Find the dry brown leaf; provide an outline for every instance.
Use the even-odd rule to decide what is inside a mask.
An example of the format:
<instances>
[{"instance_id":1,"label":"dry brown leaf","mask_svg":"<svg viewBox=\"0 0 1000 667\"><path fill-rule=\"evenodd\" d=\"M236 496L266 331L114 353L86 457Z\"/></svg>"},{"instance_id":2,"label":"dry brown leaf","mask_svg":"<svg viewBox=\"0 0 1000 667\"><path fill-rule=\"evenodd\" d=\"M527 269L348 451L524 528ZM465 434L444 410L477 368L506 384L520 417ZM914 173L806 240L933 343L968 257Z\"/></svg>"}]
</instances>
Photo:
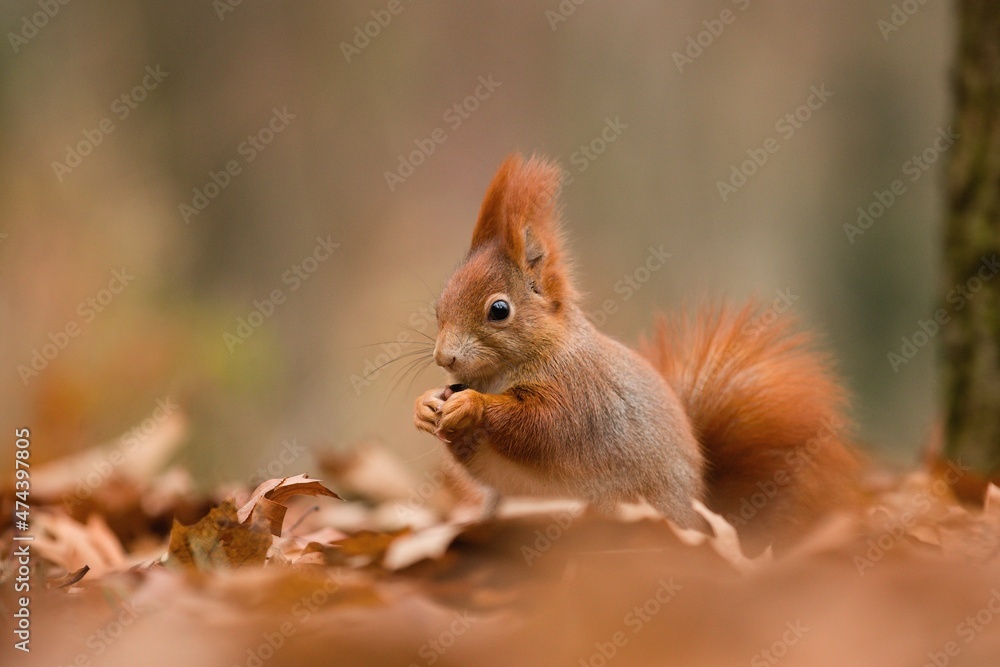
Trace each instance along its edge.
<instances>
[{"instance_id":1,"label":"dry brown leaf","mask_svg":"<svg viewBox=\"0 0 1000 667\"><path fill-rule=\"evenodd\" d=\"M66 575L48 581L46 584L47 589L54 589L68 587L78 582L90 571L90 567L86 565L75 571L67 573Z\"/></svg>"},{"instance_id":2,"label":"dry brown leaf","mask_svg":"<svg viewBox=\"0 0 1000 667\"><path fill-rule=\"evenodd\" d=\"M445 553L455 537L462 531L463 526L459 524L449 524L445 523L416 532L401 536L390 543L381 564L388 570L393 571L405 568L422 560L439 558Z\"/></svg>"},{"instance_id":3,"label":"dry brown leaf","mask_svg":"<svg viewBox=\"0 0 1000 667\"><path fill-rule=\"evenodd\" d=\"M32 612L39 636L60 636L60 641L37 646L44 664L69 664L99 645L106 665L326 664L333 646L344 664L611 664L764 664L781 651L790 665L917 665L957 645L962 664L994 664L1000 652L1000 623L994 613L1000 594L1000 487L985 487L983 509L960 505L938 475L921 472L887 476L879 489L870 488L871 511L836 515L778 560L748 559L733 525L699 505L711 533L680 530L641 506L607 517L563 501L509 500L490 520L471 514L466 525L450 521L432 500L448 483L432 473L400 499L377 502L325 503L319 512L285 512L289 496L325 487L305 476L268 480L248 503L227 502L191 526L174 525L169 562L206 573L195 576L158 565L128 569L147 548L163 554L161 515L185 491L173 484L164 504L156 502L155 481L135 490L134 523L147 528L122 530L123 522L98 518L112 504L93 504L91 521L74 520L57 508L39 507L39 565L63 564L75 572L51 579L47 585L71 588L39 594ZM386 530L416 518L426 521L419 530ZM970 643L965 619L978 617L981 628ZM110 628L121 633L110 646L97 641ZM275 539L286 517L296 528ZM861 572L854 559L859 552L869 561ZM373 465L367 483L377 483L379 466ZM769 563L758 576L739 576Z\"/></svg>"},{"instance_id":4,"label":"dry brown leaf","mask_svg":"<svg viewBox=\"0 0 1000 667\"><path fill-rule=\"evenodd\" d=\"M695 545L706 542L726 561L739 571L744 573L756 570L773 560L772 552L770 546L758 556L752 559L744 555L736 529L724 518L708 509L701 501L695 500L693 504L694 508L709 524L713 530L714 536L705 535L697 531L676 528L671 522L671 526L681 539L690 544ZM696 536L701 534L702 538Z\"/></svg>"},{"instance_id":5,"label":"dry brown leaf","mask_svg":"<svg viewBox=\"0 0 1000 667\"><path fill-rule=\"evenodd\" d=\"M88 565L96 578L125 565L125 551L117 537L110 529L101 515L91 515L85 523L81 523L63 513L38 513L34 523L35 533L34 548L41 557L54 563L69 572L78 570Z\"/></svg>"},{"instance_id":6,"label":"dry brown leaf","mask_svg":"<svg viewBox=\"0 0 1000 667\"><path fill-rule=\"evenodd\" d=\"M284 537L276 540L274 546L289 562L298 563L302 556L317 550L322 551L335 549L330 544L338 540L344 539L347 535L343 532L327 526L304 534Z\"/></svg>"},{"instance_id":7,"label":"dry brown leaf","mask_svg":"<svg viewBox=\"0 0 1000 667\"><path fill-rule=\"evenodd\" d=\"M392 542L398 538L411 532L409 527L395 531L385 532L361 531L354 535L334 542L333 546L339 547L342 562L349 564L363 565L371 563L380 564Z\"/></svg>"},{"instance_id":8,"label":"dry brown leaf","mask_svg":"<svg viewBox=\"0 0 1000 667\"><path fill-rule=\"evenodd\" d=\"M284 518L288 508L284 505L273 501L266 497L262 497L257 500L256 506L253 509L262 513L268 521L269 529L272 535L277 536L281 535Z\"/></svg>"},{"instance_id":9,"label":"dry brown leaf","mask_svg":"<svg viewBox=\"0 0 1000 667\"><path fill-rule=\"evenodd\" d=\"M263 565L272 542L268 520L261 511L253 512L252 520L249 524L238 521L235 506L228 500L221 505L211 510L207 516L191 526L184 526L175 520L171 531L168 562L196 570L208 570L237 567L247 565Z\"/></svg>"},{"instance_id":10,"label":"dry brown leaf","mask_svg":"<svg viewBox=\"0 0 1000 667\"><path fill-rule=\"evenodd\" d=\"M309 479L307 475L302 474L294 477L287 478L272 491L265 496L276 502L282 503L289 498L298 495L323 496L341 499L339 495L322 485L321 480L315 480Z\"/></svg>"},{"instance_id":11,"label":"dry brown leaf","mask_svg":"<svg viewBox=\"0 0 1000 667\"><path fill-rule=\"evenodd\" d=\"M987 488L984 508L984 512L991 515L1000 517L1000 486L990 483Z\"/></svg>"},{"instance_id":12,"label":"dry brown leaf","mask_svg":"<svg viewBox=\"0 0 1000 667\"><path fill-rule=\"evenodd\" d=\"M949 486L956 498L963 502L981 506L990 486L994 486L989 479L978 472L942 458L937 458L930 463L929 472L934 478L944 480ZM961 473L956 476L953 472L957 470Z\"/></svg>"},{"instance_id":13,"label":"dry brown leaf","mask_svg":"<svg viewBox=\"0 0 1000 667\"><path fill-rule=\"evenodd\" d=\"M995 485L990 484L984 491L985 505L982 511L972 511L966 507L953 507L949 513L936 523L935 528L941 539L941 549L949 559L969 561L981 564L1000 558L1000 500L1000 493Z\"/></svg>"},{"instance_id":14,"label":"dry brown leaf","mask_svg":"<svg viewBox=\"0 0 1000 667\"><path fill-rule=\"evenodd\" d=\"M328 565L329 563L326 552L332 548L317 542L310 542L292 562L296 565Z\"/></svg>"},{"instance_id":15,"label":"dry brown leaf","mask_svg":"<svg viewBox=\"0 0 1000 667\"><path fill-rule=\"evenodd\" d=\"M89 496L110 480L121 478L144 484L153 477L176 452L184 442L187 431L187 419L181 411L167 413L166 417L141 442L141 447L125 449L123 436L103 445L88 448L76 454L58 459L40 466L32 475L32 494L48 499L57 499L67 496L85 495ZM97 480L96 486L91 480Z\"/></svg>"},{"instance_id":16,"label":"dry brown leaf","mask_svg":"<svg viewBox=\"0 0 1000 667\"><path fill-rule=\"evenodd\" d=\"M925 525L918 525L908 529L907 534L925 544L941 547L941 537L936 527Z\"/></svg>"},{"instance_id":17,"label":"dry brown leaf","mask_svg":"<svg viewBox=\"0 0 1000 667\"><path fill-rule=\"evenodd\" d=\"M579 518L587 508L587 503L579 500L554 498L511 497L513 498L505 498L498 508L496 514L497 518L512 518L538 516L556 514L563 514L574 519Z\"/></svg>"},{"instance_id":18,"label":"dry brown leaf","mask_svg":"<svg viewBox=\"0 0 1000 667\"><path fill-rule=\"evenodd\" d=\"M341 499L338 495L321 484L321 480L314 480L303 474L292 477L270 479L260 484L252 494L250 498L237 512L237 520L242 523L247 521L256 507L260 506L262 512L268 521L271 533L276 536L280 536L286 508L284 501L296 495L323 496Z\"/></svg>"}]
</instances>

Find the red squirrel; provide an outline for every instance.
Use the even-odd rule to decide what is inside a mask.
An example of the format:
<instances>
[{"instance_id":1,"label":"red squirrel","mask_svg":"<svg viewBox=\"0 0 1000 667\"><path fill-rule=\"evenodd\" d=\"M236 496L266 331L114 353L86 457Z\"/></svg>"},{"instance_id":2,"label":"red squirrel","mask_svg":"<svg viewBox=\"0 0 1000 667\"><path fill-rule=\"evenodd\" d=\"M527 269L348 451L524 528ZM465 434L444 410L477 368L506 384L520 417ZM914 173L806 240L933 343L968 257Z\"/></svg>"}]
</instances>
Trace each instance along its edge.
<instances>
[{"instance_id":1,"label":"red squirrel","mask_svg":"<svg viewBox=\"0 0 1000 667\"><path fill-rule=\"evenodd\" d=\"M435 362L448 374L447 386L425 392L415 403L414 424L445 442L452 456L471 476L496 494L566 496L587 500L602 512L613 512L619 503L644 501L684 528L701 525L691 501L697 498L763 545L799 534L826 511L849 501L860 460L846 437L845 394L833 378L828 357L814 350L812 339L787 312L769 321L757 307L704 306L694 312L659 318L654 337L636 351L599 332L582 311L564 250L556 199L562 170L547 160L511 155L504 161L489 186L476 223L468 256L448 281L436 305L438 328L433 354Z\"/></svg>"}]
</instances>

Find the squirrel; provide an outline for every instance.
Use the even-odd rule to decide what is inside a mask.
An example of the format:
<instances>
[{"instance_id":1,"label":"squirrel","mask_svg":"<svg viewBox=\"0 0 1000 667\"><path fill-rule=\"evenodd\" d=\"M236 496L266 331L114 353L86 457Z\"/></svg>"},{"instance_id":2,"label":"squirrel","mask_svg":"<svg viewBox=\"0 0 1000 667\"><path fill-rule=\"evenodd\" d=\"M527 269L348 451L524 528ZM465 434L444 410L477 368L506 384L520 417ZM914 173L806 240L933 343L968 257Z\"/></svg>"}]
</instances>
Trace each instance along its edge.
<instances>
[{"instance_id":1,"label":"squirrel","mask_svg":"<svg viewBox=\"0 0 1000 667\"><path fill-rule=\"evenodd\" d=\"M644 501L681 527L704 526L691 501L696 499L734 524L748 545L782 544L803 533L828 511L847 504L855 492L861 457L849 439L845 394L833 376L829 358L815 349L813 336L801 331L789 312L768 319L759 306L704 305L671 317L658 316L654 336L636 351L601 333L583 313L565 253L557 197L563 173L558 165L535 156L527 160L514 153L505 159L488 187L465 260L447 282L435 306L438 328L432 358L447 373L447 386L426 391L415 403L414 421L417 428L437 436L464 470L494 494L493 510L500 495L564 496L584 499L602 513L613 513L619 504Z\"/></svg>"}]
</instances>

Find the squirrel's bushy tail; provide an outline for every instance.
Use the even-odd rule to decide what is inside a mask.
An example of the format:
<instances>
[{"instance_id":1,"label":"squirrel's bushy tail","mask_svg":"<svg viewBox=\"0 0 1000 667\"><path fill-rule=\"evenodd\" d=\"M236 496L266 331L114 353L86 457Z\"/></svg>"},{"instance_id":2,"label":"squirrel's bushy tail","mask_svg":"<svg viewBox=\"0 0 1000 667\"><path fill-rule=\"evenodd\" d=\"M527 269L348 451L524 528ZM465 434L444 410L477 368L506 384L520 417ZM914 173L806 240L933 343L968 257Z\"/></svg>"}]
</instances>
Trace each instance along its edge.
<instances>
[{"instance_id":1,"label":"squirrel's bushy tail","mask_svg":"<svg viewBox=\"0 0 1000 667\"><path fill-rule=\"evenodd\" d=\"M859 457L850 442L851 427L845 414L846 394L833 375L829 358L815 349L812 336L800 330L792 314L752 304L740 309L729 306L703 306L658 320L654 339L642 348L683 402L706 457L706 505L734 524L752 547L783 543L800 534L829 509L852 505L860 466Z\"/></svg>"}]
</instances>

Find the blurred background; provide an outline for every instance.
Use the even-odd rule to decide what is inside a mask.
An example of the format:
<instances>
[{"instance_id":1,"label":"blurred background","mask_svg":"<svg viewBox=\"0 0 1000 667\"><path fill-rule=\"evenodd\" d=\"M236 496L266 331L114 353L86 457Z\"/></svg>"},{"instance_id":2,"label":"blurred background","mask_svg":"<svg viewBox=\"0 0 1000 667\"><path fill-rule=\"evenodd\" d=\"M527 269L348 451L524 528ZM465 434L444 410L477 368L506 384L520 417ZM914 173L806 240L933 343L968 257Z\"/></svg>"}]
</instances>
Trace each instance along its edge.
<instances>
[{"instance_id":1,"label":"blurred background","mask_svg":"<svg viewBox=\"0 0 1000 667\"><path fill-rule=\"evenodd\" d=\"M38 463L132 434L138 441L167 413L184 411L191 425L181 457L204 485L247 479L288 452L285 474L312 471L306 448L344 449L366 439L380 439L415 466L431 465L441 450L411 427L412 399L441 380L435 368L398 382L408 344L434 332L428 304L463 255L485 186L504 155L515 148L560 159L570 176L561 197L587 308L605 331L631 344L650 326L654 310L704 296L794 296L791 311L825 334L851 392L862 439L880 458L900 465L915 460L938 420L933 342L895 369L888 359L941 302L938 253L942 163L933 142L947 125L952 21L945 2L619 2L524 0L491 3L371 2L187 2L10 0L0 7L7 43L0 51L0 300L3 433L29 426ZM651 248L671 254L656 271L644 270ZM866 229L857 226L859 206L873 215Z\"/></svg>"}]
</instances>

